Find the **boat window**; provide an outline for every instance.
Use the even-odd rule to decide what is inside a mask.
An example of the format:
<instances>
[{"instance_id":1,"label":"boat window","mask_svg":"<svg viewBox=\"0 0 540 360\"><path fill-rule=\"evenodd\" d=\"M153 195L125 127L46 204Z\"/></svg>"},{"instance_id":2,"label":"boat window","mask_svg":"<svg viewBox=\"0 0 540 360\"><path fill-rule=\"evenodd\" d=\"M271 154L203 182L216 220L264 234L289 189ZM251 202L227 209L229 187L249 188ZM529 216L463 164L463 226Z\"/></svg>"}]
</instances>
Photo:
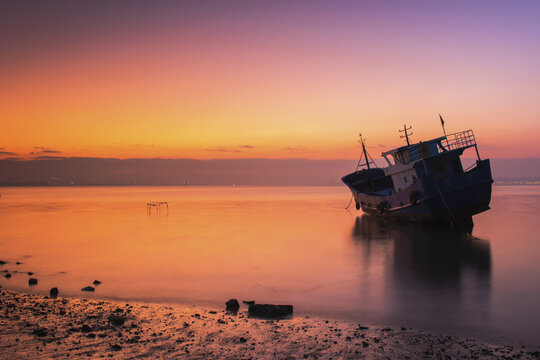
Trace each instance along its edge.
<instances>
[{"instance_id":1,"label":"boat window","mask_svg":"<svg viewBox=\"0 0 540 360\"><path fill-rule=\"evenodd\" d=\"M420 155L421 158L424 158L430 156L429 145L428 143L422 143L417 146L417 150Z\"/></svg>"},{"instance_id":2,"label":"boat window","mask_svg":"<svg viewBox=\"0 0 540 360\"><path fill-rule=\"evenodd\" d=\"M446 176L446 172L444 162L439 160L440 161L433 161L431 165L432 171L436 178L442 178Z\"/></svg>"},{"instance_id":3,"label":"boat window","mask_svg":"<svg viewBox=\"0 0 540 360\"><path fill-rule=\"evenodd\" d=\"M403 164L408 164L410 160L408 151L404 151L400 152L401 154L401 159Z\"/></svg>"},{"instance_id":4,"label":"boat window","mask_svg":"<svg viewBox=\"0 0 540 360\"><path fill-rule=\"evenodd\" d=\"M416 175L412 175L412 179L413 183L416 183L417 179Z\"/></svg>"},{"instance_id":5,"label":"boat window","mask_svg":"<svg viewBox=\"0 0 540 360\"><path fill-rule=\"evenodd\" d=\"M459 158L455 158L457 159L452 160L452 167L455 174L459 174L463 173L463 170L461 162Z\"/></svg>"},{"instance_id":6,"label":"boat window","mask_svg":"<svg viewBox=\"0 0 540 360\"><path fill-rule=\"evenodd\" d=\"M405 183L409 182L408 181L407 177L406 176L403 178Z\"/></svg>"},{"instance_id":7,"label":"boat window","mask_svg":"<svg viewBox=\"0 0 540 360\"><path fill-rule=\"evenodd\" d=\"M387 161L388 165L395 165L395 160L393 156L388 156L387 154L383 154L384 159Z\"/></svg>"},{"instance_id":8,"label":"boat window","mask_svg":"<svg viewBox=\"0 0 540 360\"><path fill-rule=\"evenodd\" d=\"M438 146L442 153L443 152L449 151L442 145L441 141L438 141L437 144Z\"/></svg>"}]
</instances>

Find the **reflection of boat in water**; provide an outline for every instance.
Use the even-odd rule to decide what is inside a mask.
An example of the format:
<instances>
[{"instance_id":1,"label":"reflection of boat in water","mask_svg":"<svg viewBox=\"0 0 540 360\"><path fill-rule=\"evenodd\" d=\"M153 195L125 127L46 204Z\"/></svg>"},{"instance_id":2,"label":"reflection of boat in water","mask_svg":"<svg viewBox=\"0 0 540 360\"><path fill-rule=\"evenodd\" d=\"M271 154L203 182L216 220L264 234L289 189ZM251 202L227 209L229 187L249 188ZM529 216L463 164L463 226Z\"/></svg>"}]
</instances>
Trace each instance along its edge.
<instances>
[{"instance_id":1,"label":"reflection of boat in water","mask_svg":"<svg viewBox=\"0 0 540 360\"><path fill-rule=\"evenodd\" d=\"M459 229L443 227L436 224L417 224L413 223L397 225L385 219L363 216L356 218L352 233L352 237L355 241L368 242L379 240L388 240L392 241L395 254L394 264L403 264L409 262L411 266L417 269L424 269L425 275L430 277L439 272L445 272L449 269L459 269L463 267L474 267L476 271L489 273L491 269L491 257L489 241L469 237Z\"/></svg>"},{"instance_id":2,"label":"reflection of boat in water","mask_svg":"<svg viewBox=\"0 0 540 360\"><path fill-rule=\"evenodd\" d=\"M436 329L461 329L465 326L470 330L484 326L490 315L491 283L491 249L488 241L470 237L454 228L433 224L398 224L388 219L366 216L355 218L351 236L362 273L370 274L369 278L362 280L362 292L367 299L373 298L384 303L384 316L388 316L390 321L396 321ZM370 287L371 279L381 277L382 289Z\"/></svg>"},{"instance_id":3,"label":"reflection of boat in water","mask_svg":"<svg viewBox=\"0 0 540 360\"><path fill-rule=\"evenodd\" d=\"M479 155L475 138L472 130L462 131L414 144L410 144L408 128L404 128L407 145L382 153L388 165L383 168L376 167L366 150L364 142L361 138L363 152L356 171L343 177L342 181L348 186L354 197L357 209L362 209L364 213L371 215L418 220L432 220L446 222L454 222L463 219L467 219L476 214L488 210L491 197L492 179L489 159L481 160ZM472 168L464 170L460 158L464 151L470 148L475 148L478 159Z\"/></svg>"}]
</instances>

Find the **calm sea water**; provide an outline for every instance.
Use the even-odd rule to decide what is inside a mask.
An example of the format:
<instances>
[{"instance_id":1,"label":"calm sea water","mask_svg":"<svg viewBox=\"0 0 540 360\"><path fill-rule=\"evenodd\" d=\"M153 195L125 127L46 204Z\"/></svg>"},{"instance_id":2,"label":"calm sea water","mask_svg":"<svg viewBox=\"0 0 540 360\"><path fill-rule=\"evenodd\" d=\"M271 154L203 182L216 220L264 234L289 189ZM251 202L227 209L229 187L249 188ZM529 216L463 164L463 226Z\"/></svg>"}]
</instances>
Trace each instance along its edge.
<instances>
[{"instance_id":1,"label":"calm sea water","mask_svg":"<svg viewBox=\"0 0 540 360\"><path fill-rule=\"evenodd\" d=\"M92 296L118 299L185 303L221 307L228 298L273 303L293 303L296 313L319 315L387 325L403 326L492 339L499 337L540 346L540 187L494 186L491 210L475 217L474 240L444 228L401 225L363 217L359 211L343 209L351 196L344 187L132 187L0 188L0 260L8 261L0 270L10 270L12 279L0 278L3 287L45 294L55 285L63 295ZM81 293L80 289L96 279L102 281L94 294ZM153 209L148 213L146 204L153 201L168 201L169 209ZM27 271L33 271L40 284L29 288Z\"/></svg>"}]
</instances>

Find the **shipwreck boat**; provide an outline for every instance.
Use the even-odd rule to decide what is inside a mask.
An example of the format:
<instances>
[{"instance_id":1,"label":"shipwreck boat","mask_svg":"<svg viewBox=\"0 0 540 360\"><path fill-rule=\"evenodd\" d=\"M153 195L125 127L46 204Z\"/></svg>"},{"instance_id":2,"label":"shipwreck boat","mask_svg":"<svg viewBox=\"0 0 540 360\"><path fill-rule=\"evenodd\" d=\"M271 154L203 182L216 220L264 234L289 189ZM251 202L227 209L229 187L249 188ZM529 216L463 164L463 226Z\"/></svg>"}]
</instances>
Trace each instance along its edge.
<instances>
[{"instance_id":1,"label":"shipwreck boat","mask_svg":"<svg viewBox=\"0 0 540 360\"><path fill-rule=\"evenodd\" d=\"M387 166L383 168L378 167L368 153L361 135L362 155L355 172L345 175L342 180L352 192L357 210L361 209L366 214L375 216L401 218L416 221L431 221L451 223L472 221L472 216L489 209L493 181L489 159L480 159L477 144L472 130L463 131L416 143L410 143L409 129L405 125L403 130L407 145L382 153L382 157L386 160ZM469 148L475 148L477 160L470 168L464 170L461 160L462 153ZM444 131L444 123L441 116L441 121Z\"/></svg>"}]
</instances>

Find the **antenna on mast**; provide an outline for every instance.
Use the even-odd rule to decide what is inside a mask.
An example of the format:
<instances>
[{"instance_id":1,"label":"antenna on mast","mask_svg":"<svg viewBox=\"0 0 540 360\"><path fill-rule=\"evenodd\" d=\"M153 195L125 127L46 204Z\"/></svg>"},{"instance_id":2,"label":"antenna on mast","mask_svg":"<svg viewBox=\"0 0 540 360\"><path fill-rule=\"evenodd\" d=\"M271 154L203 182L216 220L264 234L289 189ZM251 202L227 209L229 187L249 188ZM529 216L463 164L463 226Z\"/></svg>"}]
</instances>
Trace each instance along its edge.
<instances>
[{"instance_id":1,"label":"antenna on mast","mask_svg":"<svg viewBox=\"0 0 540 360\"><path fill-rule=\"evenodd\" d=\"M409 136L413 135L412 130L409 134L409 130L413 129L412 128L412 126L409 126L407 129L407 127L404 123L403 130L399 130L399 132L402 132L406 135L400 135L400 138L405 138L407 142L407 145L410 145Z\"/></svg>"},{"instance_id":2,"label":"antenna on mast","mask_svg":"<svg viewBox=\"0 0 540 360\"><path fill-rule=\"evenodd\" d=\"M445 137L447 137L445 129L444 121L440 113L439 115L440 119L443 130Z\"/></svg>"}]
</instances>

